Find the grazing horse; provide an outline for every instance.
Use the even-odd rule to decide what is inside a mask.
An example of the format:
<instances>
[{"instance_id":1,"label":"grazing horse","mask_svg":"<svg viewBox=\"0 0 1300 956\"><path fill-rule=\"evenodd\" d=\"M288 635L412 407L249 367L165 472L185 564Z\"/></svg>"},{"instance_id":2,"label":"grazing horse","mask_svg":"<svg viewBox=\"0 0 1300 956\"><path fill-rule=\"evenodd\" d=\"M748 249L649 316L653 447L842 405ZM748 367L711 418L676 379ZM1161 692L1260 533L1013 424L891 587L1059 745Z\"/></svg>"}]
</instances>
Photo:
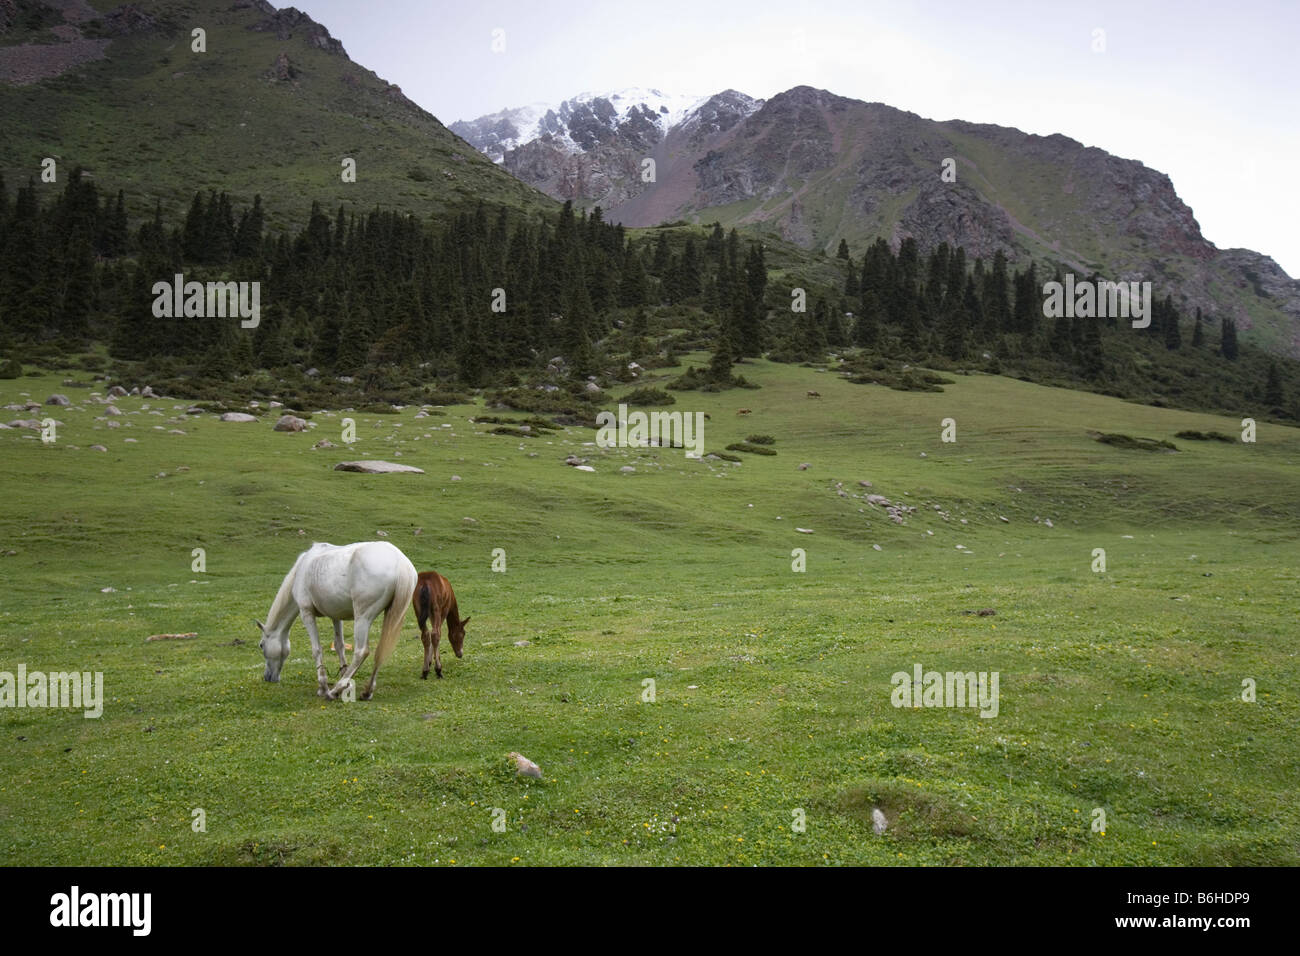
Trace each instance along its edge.
<instances>
[{"instance_id":1,"label":"grazing horse","mask_svg":"<svg viewBox=\"0 0 1300 956\"><path fill-rule=\"evenodd\" d=\"M283 581L269 610L266 624L256 622L263 635L260 642L266 662L264 680L278 683L282 667L290 652L289 632L295 617L300 616L310 638L317 671L320 695L335 700L352 679L369 654L369 629L381 612L385 613L372 675L362 699L369 699L374 692L378 670L390 655L397 642L406 610L415 590L417 574L413 565L399 549L390 543L377 541L338 546L318 542L300 555ZM333 688L329 687L316 621L319 615L334 620L334 646L340 661L340 676ZM354 620L354 649L351 666L347 666L343 648L342 627L343 620Z\"/></svg>"},{"instance_id":2,"label":"grazing horse","mask_svg":"<svg viewBox=\"0 0 1300 956\"><path fill-rule=\"evenodd\" d=\"M466 625L471 618L460 619L456 597L449 581L436 571L420 572L413 598L413 605L421 631L421 637L425 650L425 656L422 678L427 679L431 661L435 666L436 677L441 678L442 672L439 649L443 620L447 621L448 639L457 658L463 658L462 651ZM433 623L431 628L425 627L430 617Z\"/></svg>"}]
</instances>

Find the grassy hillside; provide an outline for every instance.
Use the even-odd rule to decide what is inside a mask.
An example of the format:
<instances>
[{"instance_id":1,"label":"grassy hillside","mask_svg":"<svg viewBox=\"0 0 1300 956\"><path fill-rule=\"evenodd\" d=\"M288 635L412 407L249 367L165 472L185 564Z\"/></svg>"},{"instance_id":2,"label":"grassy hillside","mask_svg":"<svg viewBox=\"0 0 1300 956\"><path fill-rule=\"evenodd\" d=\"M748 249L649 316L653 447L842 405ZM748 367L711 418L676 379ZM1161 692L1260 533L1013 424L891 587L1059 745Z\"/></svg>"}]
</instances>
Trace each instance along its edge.
<instances>
[{"instance_id":1,"label":"grassy hillside","mask_svg":"<svg viewBox=\"0 0 1300 956\"><path fill-rule=\"evenodd\" d=\"M28 85L0 84L0 113L5 116L5 135L0 140L0 170L12 185L40 178L42 158L54 157L65 174L78 164L116 189L125 187L134 215L141 216L160 198L166 213L183 212L196 190L227 190L243 204L260 192L276 216L305 218L311 202L406 208L424 217L481 201L532 209L553 209L553 201L503 172L369 69L310 42L317 25L299 24L285 31L252 29L269 16L254 4L214 0L134 3L144 17L127 32L102 18L82 21L77 28L85 38L110 38L104 59L87 62L54 78ZM60 43L48 29L16 31L1 39L0 56L22 42ZM191 30L206 30L206 53L192 52ZM341 181L343 158L356 159L356 182ZM281 54L287 55L290 78L282 79L276 65ZM103 14L120 5L110 0L97 0L94 7Z\"/></svg>"},{"instance_id":2,"label":"grassy hillside","mask_svg":"<svg viewBox=\"0 0 1300 956\"><path fill-rule=\"evenodd\" d=\"M691 462L675 449L596 449L580 427L524 440L469 423L468 405L394 415L356 414L358 444L313 451L321 437L339 443L341 412L315 410L306 435L188 415L175 400L119 399L121 428L107 428L93 388L51 374L0 382L4 404L66 392L75 405L43 410L64 423L50 446L28 431L0 431L0 484L9 500L0 524L6 599L0 610L0 668L103 670L108 703L99 721L61 710L0 710L7 773L0 783L0 862L12 863L727 864L1294 864L1300 861L1300 814L1290 796L1297 769L1296 544L1300 431L1264 424L1256 444L1178 440L1182 429L1239 434L1239 422L975 374L931 394L856 385L810 369L754 362L738 367L761 391L679 395L675 410L707 412L706 450L769 434L777 455ZM252 619L263 617L282 575L309 542L374 539L381 531L418 565L447 573L471 622L463 661L444 655L444 680L419 680L420 647L411 621L371 703L321 702L300 625L281 684L265 685ZM891 707L892 673L924 669L1000 672L1000 713ZM427 474L372 477L331 471L336 461L370 456L415 464ZM1174 441L1176 454L1098 444L1090 430ZM871 492L917 508L900 526L862 497ZM504 755L515 749L542 765L543 780L516 778ZM150 633L197 631L194 641L146 643ZM568 453L590 458L594 474L564 466ZM957 443L940 442L940 421L955 418ZM194 547L206 548L206 574L190 570ZM872 834L871 808L885 812L889 830ZM806 549L807 572L792 572L792 548ZM493 548L506 550L507 572L491 572ZM207 833L191 830L193 809L206 810ZM1245 678L1258 682L1257 702L1240 699ZM1108 817L1104 836L1089 829L1096 808ZM493 807L506 811L506 833L492 831ZM1106 549L1107 572L1092 571L1094 548ZM796 808L805 811L807 832L791 831ZM656 701L642 702L645 679L656 681Z\"/></svg>"}]
</instances>

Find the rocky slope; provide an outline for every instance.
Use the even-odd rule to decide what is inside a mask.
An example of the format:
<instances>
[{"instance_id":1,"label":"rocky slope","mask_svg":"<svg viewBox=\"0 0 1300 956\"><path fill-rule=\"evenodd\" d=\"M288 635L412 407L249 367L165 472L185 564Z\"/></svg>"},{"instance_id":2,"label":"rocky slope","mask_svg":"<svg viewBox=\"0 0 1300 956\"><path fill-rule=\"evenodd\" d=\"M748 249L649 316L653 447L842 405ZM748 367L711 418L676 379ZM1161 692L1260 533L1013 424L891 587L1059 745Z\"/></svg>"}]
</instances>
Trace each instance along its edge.
<instances>
[{"instance_id":1,"label":"rocky slope","mask_svg":"<svg viewBox=\"0 0 1300 956\"><path fill-rule=\"evenodd\" d=\"M911 235L924 250L942 241L963 246L969 255L989 258L1000 249L1016 262L1031 259L1085 274L1095 271L1108 279L1151 280L1157 296L1170 294L1185 307L1232 318L1262 344L1300 355L1300 286L1267 257L1247 250L1219 250L1203 237L1195 217L1165 174L1060 135L1038 136L1008 128L957 121L937 122L879 103L866 103L808 87L797 87L762 102L729 90L698 104L671 127L641 127L631 120L603 124L590 138L520 131L499 155L506 170L555 197L604 206L607 218L634 227L681 219L758 227L809 248L833 252L842 238L859 254L876 236L896 243ZM656 160L656 181L643 183L640 173L645 157ZM949 159L956 179L940 175Z\"/></svg>"}]
</instances>

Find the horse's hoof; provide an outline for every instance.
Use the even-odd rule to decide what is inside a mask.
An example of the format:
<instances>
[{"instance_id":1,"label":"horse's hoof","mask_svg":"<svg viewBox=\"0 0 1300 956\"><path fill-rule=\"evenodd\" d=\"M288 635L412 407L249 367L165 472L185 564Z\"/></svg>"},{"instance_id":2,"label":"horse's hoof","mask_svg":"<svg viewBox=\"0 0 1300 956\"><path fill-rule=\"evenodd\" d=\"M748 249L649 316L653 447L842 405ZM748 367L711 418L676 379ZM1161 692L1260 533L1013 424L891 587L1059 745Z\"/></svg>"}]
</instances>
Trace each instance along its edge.
<instances>
[{"instance_id":1,"label":"horse's hoof","mask_svg":"<svg viewBox=\"0 0 1300 956\"><path fill-rule=\"evenodd\" d=\"M424 671L421 676L423 680L424 679L427 680L428 672Z\"/></svg>"},{"instance_id":2,"label":"horse's hoof","mask_svg":"<svg viewBox=\"0 0 1300 956\"><path fill-rule=\"evenodd\" d=\"M436 674L437 678L441 679L443 675L442 674L441 670L440 669L436 671Z\"/></svg>"}]
</instances>

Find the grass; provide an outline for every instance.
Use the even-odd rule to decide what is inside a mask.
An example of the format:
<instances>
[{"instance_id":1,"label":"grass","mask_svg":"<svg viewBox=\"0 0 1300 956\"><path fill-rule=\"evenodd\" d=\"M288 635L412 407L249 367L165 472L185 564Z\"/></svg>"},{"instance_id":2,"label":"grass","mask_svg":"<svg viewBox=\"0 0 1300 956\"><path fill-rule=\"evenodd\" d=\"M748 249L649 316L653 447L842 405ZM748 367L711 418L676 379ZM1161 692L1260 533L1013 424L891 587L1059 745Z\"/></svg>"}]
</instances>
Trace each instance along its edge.
<instances>
[{"instance_id":1,"label":"grass","mask_svg":"<svg viewBox=\"0 0 1300 956\"><path fill-rule=\"evenodd\" d=\"M0 477L7 505L0 519L0 670L102 670L107 702L98 721L67 710L1 709L0 862L11 864L924 864L1294 864L1298 863L1296 610L1299 431L1262 423L1256 444L1194 443L1171 455L1132 455L1094 442L1088 431L1143 435L1236 430L1233 421L979 375L961 376L939 394L851 384L809 369L753 361L738 369L761 390L680 395L684 411L709 413L708 448L741 441L756 429L777 439L781 456L697 461L669 448L596 448L592 430L574 426L522 440L468 420L485 408L463 406L434 419L356 412L357 444L341 446L339 412L315 407L307 433L274 433L272 416L244 425L184 414L185 400L118 399L122 426L111 430L59 374L0 381L3 404L65 391L76 405L46 411L63 423L52 445L25 431L0 431ZM418 565L448 574L471 621L463 661L444 655L444 679L423 681L412 617L372 702L321 702L300 625L280 685L264 684L255 628L294 557L311 542L373 539L382 531ZM891 675L918 663L927 669L1000 672L1000 712L891 706ZM364 476L331 471L336 461L370 456L420 466L425 475ZM864 498L870 492L917 508L900 526ZM543 780L516 778L507 751L540 763ZM196 640L145 642L150 633L189 631ZM955 418L958 442L940 442L941 419ZM570 452L590 459L594 474L564 466ZM637 384L659 386L681 369L661 369ZM890 822L883 836L871 832L873 808ZM206 549L206 572L192 571L193 548ZM804 549L807 571L792 572L793 549ZM1105 835L1090 830L1096 808L1106 813ZM506 832L492 830L493 808L505 810ZM1245 679L1257 683L1255 703L1241 700ZM207 832L191 829L201 807Z\"/></svg>"}]
</instances>

